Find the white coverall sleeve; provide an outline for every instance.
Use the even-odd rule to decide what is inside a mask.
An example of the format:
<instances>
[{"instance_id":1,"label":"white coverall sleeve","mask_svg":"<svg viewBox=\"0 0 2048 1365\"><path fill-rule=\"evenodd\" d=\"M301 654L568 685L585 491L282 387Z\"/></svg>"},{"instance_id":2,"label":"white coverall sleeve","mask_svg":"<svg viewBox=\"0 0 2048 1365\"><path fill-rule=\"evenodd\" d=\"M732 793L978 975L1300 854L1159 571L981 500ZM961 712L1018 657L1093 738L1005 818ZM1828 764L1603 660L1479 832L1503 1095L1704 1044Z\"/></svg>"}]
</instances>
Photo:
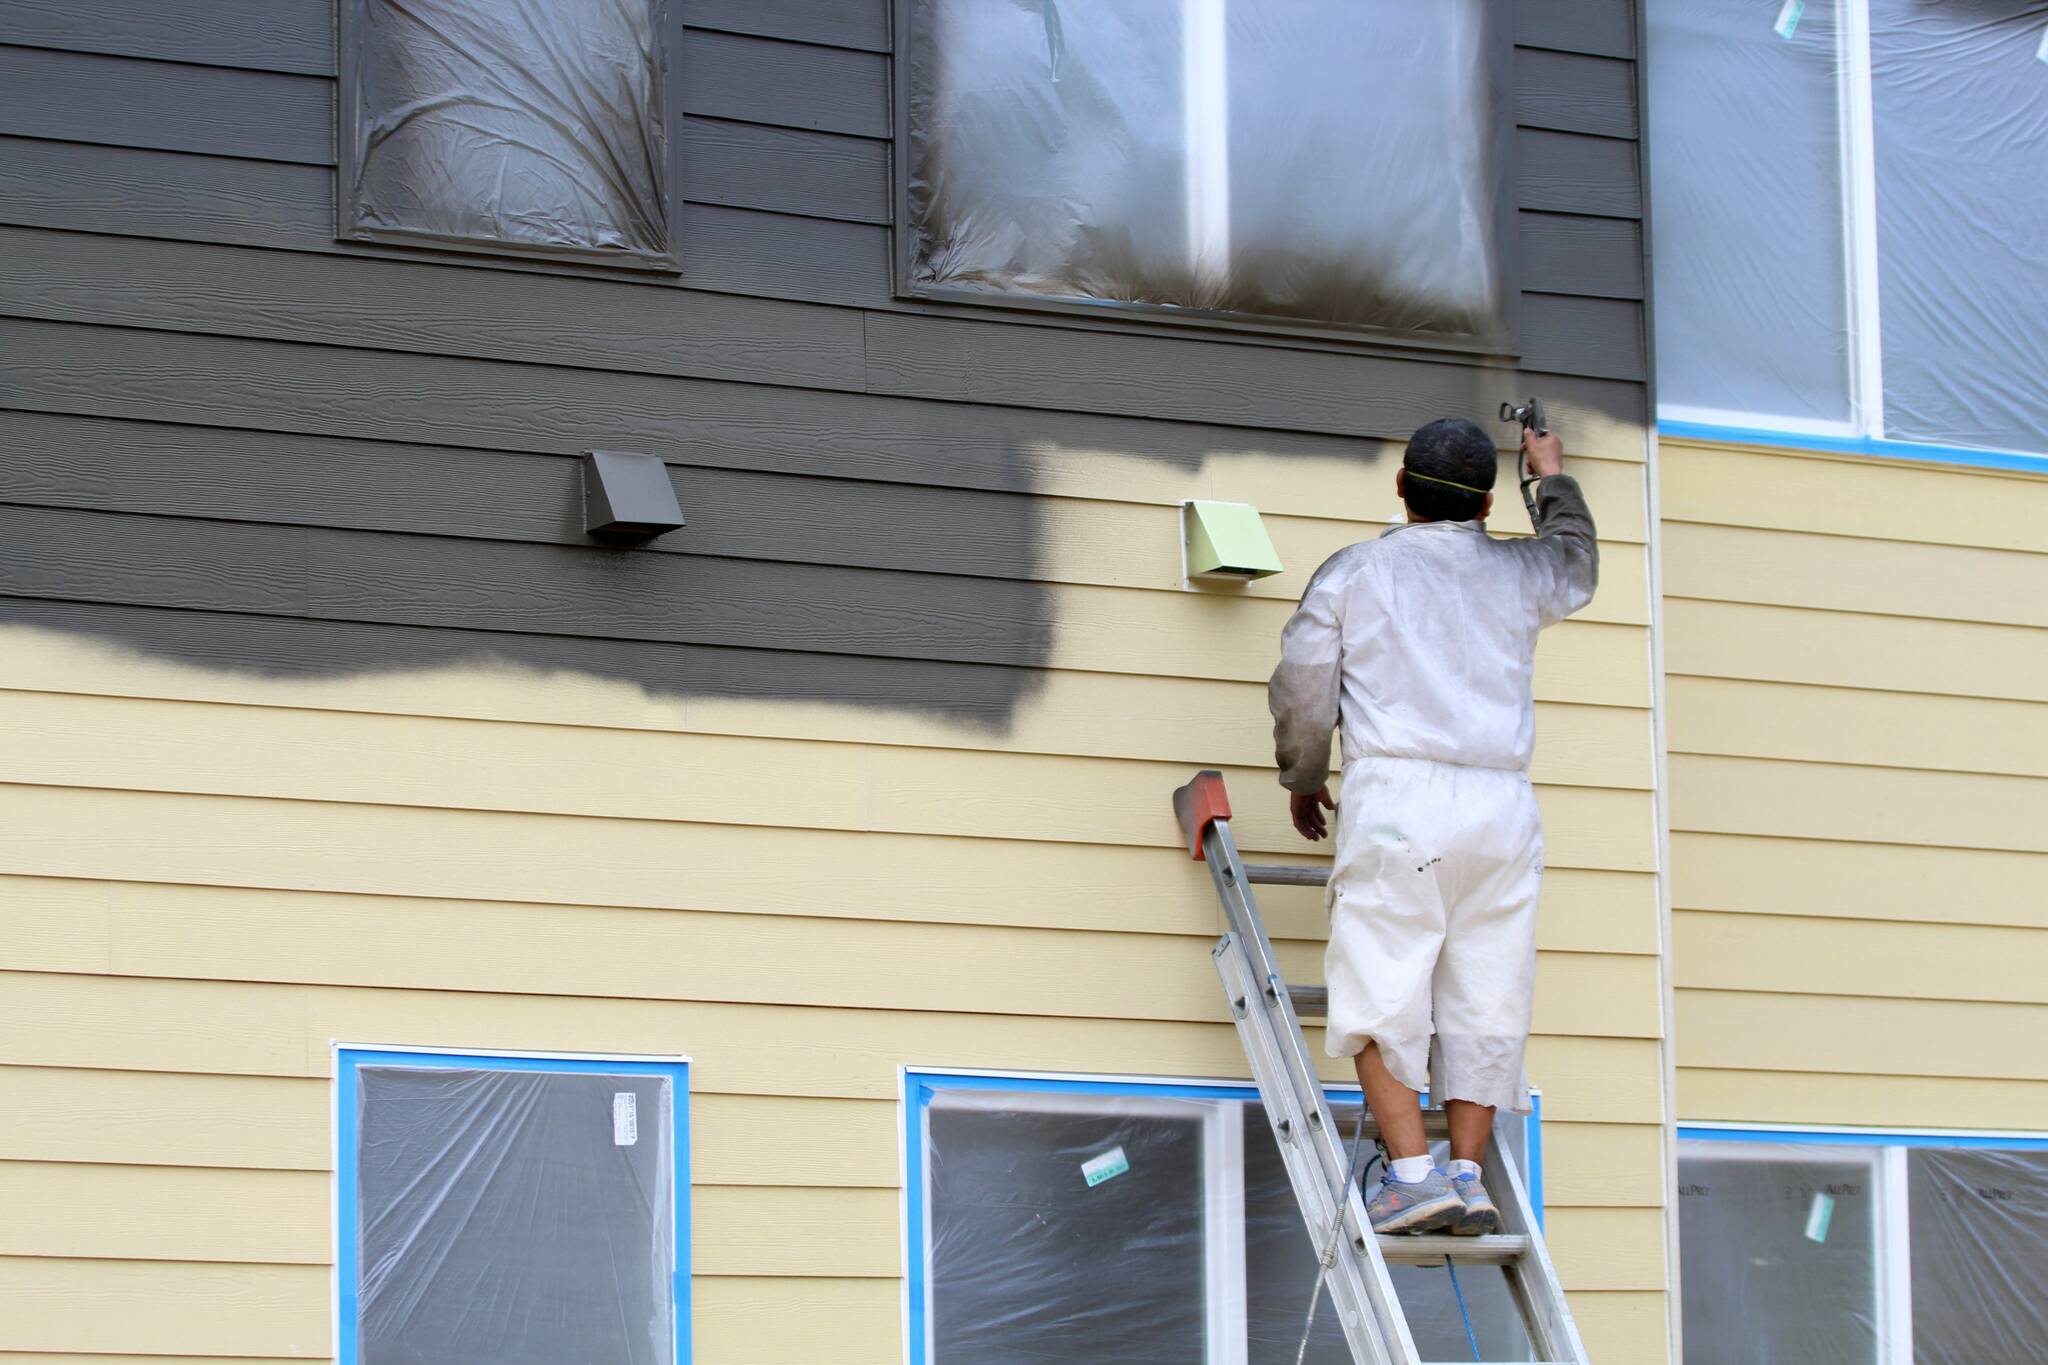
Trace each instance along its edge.
<instances>
[{"instance_id":1,"label":"white coverall sleeve","mask_svg":"<svg viewBox=\"0 0 2048 1365\"><path fill-rule=\"evenodd\" d=\"M1536 539L1528 545L1537 574L1537 607L1542 627L1549 627L1586 606L1597 588L1598 546L1594 522L1578 482L1566 474L1543 477L1536 490Z\"/></svg>"},{"instance_id":2,"label":"white coverall sleeve","mask_svg":"<svg viewBox=\"0 0 2048 1365\"><path fill-rule=\"evenodd\" d=\"M1273 716L1276 756L1282 786L1304 796L1316 792L1328 782L1331 736L1339 720L1343 636L1335 558L1330 560L1313 577L1298 608L1283 631L1280 662L1269 683L1269 708Z\"/></svg>"}]
</instances>

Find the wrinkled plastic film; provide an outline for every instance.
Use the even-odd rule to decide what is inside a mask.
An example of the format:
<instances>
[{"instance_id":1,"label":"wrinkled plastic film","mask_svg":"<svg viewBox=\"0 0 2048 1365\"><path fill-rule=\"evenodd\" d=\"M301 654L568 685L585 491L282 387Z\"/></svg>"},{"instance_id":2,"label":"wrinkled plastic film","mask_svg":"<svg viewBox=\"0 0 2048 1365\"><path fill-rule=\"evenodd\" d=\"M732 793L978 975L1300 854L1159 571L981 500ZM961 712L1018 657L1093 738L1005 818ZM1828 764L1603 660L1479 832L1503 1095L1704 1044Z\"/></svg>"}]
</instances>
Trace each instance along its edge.
<instances>
[{"instance_id":1,"label":"wrinkled plastic film","mask_svg":"<svg viewBox=\"0 0 2048 1365\"><path fill-rule=\"evenodd\" d=\"M1974 1365L2043 1359L2048 1353L2048 1151L1924 1149L1907 1152L1914 1359L1917 1365Z\"/></svg>"},{"instance_id":2,"label":"wrinkled plastic film","mask_svg":"<svg viewBox=\"0 0 2048 1365\"><path fill-rule=\"evenodd\" d=\"M1133 1106L1094 1099L1071 1112L1017 1106L1016 1097L945 1092L935 1095L925 1114L933 1364L1074 1359L1181 1362L1206 1358L1203 1106L1192 1102Z\"/></svg>"},{"instance_id":3,"label":"wrinkled plastic film","mask_svg":"<svg viewBox=\"0 0 2048 1365\"><path fill-rule=\"evenodd\" d=\"M911 0L908 126L909 272L912 288L1157 307L1444 336L1492 337L1504 332L1508 283L1502 255L1509 126L1504 94L1506 49L1482 0L1413 5L1403 0Z\"/></svg>"},{"instance_id":4,"label":"wrinkled plastic film","mask_svg":"<svg viewBox=\"0 0 2048 1365\"><path fill-rule=\"evenodd\" d=\"M1316 1280L1317 1256L1263 1111L1255 1102L1046 1095L946 1090L934 1095L924 1115L930 1344L934 1365L1077 1359L1185 1365L1241 1334L1252 1365L1293 1365ZM1469 1359L1465 1331L1446 1272L1436 1268L1396 1267L1391 1271L1419 1347L1427 1359ZM1532 1352L1505 1274L1500 1268L1472 1266L1459 1273L1486 1360L1527 1360ZM1312 1365L1349 1365L1351 1357L1335 1312L1325 1298L1306 1357ZM1226 1254L1226 1216L1241 1219L1241 1258ZM1335 1116L1347 1143L1356 1126L1356 1106L1338 1106Z\"/></svg>"},{"instance_id":5,"label":"wrinkled plastic film","mask_svg":"<svg viewBox=\"0 0 2048 1365\"><path fill-rule=\"evenodd\" d=\"M2048 26L2048 4L2033 0L1870 0L1886 435L1900 440L2048 452L2043 418L2048 359L2048 65L2038 57Z\"/></svg>"},{"instance_id":6,"label":"wrinkled plastic film","mask_svg":"<svg viewBox=\"0 0 2048 1365\"><path fill-rule=\"evenodd\" d=\"M668 190L669 158L659 35L661 0L346 0L355 125L342 131L352 143L343 230L367 236L387 235L659 263L669 256Z\"/></svg>"},{"instance_id":7,"label":"wrinkled plastic film","mask_svg":"<svg viewBox=\"0 0 2048 1365\"><path fill-rule=\"evenodd\" d=\"M1743 426L1772 418L1835 422L1850 420L1849 313L1841 141L1839 32L1836 0L1807 0L1794 25L1773 25L1778 6L1750 0L1647 0L1649 134L1660 172L1654 180L1657 373L1660 403L1714 411Z\"/></svg>"},{"instance_id":8,"label":"wrinkled plastic film","mask_svg":"<svg viewBox=\"0 0 2048 1365\"><path fill-rule=\"evenodd\" d=\"M1681 1145L1679 1175L1682 1296L1686 1321L1684 1348L1686 1365L1873 1365L1878 1349L1877 1201L1874 1166L1867 1157L1822 1145L1685 1143Z\"/></svg>"},{"instance_id":9,"label":"wrinkled plastic film","mask_svg":"<svg viewBox=\"0 0 2048 1365\"><path fill-rule=\"evenodd\" d=\"M363 1365L440 1365L460 1359L524 1365L595 1359L625 1365L673 1365L674 1335L671 1277L674 1271L672 1085L666 1077L423 1067L363 1067L357 1099L358 1342Z\"/></svg>"}]
</instances>

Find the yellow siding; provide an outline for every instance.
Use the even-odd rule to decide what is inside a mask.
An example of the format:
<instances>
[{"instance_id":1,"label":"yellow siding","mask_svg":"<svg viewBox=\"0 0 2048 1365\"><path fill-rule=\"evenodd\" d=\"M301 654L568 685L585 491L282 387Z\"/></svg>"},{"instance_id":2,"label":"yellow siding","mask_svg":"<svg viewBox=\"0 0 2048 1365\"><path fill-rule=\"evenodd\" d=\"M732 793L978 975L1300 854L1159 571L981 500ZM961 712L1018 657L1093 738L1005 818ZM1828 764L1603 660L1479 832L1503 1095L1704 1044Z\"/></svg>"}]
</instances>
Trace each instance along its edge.
<instances>
[{"instance_id":1,"label":"yellow siding","mask_svg":"<svg viewBox=\"0 0 2048 1365\"><path fill-rule=\"evenodd\" d=\"M2048 687L2048 479L1665 442L1662 454L1679 1118L1701 1120L2040 1130L2048 1124Z\"/></svg>"},{"instance_id":2,"label":"yellow siding","mask_svg":"<svg viewBox=\"0 0 2048 1365\"><path fill-rule=\"evenodd\" d=\"M0 1363L323 1359L329 1351L331 1042L692 1055L693 1313L700 1365L816 1365L903 1359L899 1067L909 1065L1190 1076L1246 1073L1207 955L1219 918L1206 874L1181 852L1166 797L1197 766L1222 766L1238 799L1240 841L1262 856L1308 859L1273 784L1262 688L1280 624L1314 563L1394 512L1383 468L1219 453L1201 471L1077 450L1044 477L1045 578L1057 621L1052 668L1006 729L982 731L855 707L654 696L613 681L489 666L295 681L184 666L69 635L17 628L0 637L0 1208ZM1606 1360L1661 1360L1664 1340L1661 1015L1643 467L1621 457L1579 464L1610 545L1595 608L1547 637L1539 661L1539 787L1550 838L1532 1076L1544 1088L1551 1229L1585 1334ZM1241 593L1188 594L1174 584L1179 498L1238 497L1266 508L1290 573ZM1266 906L1290 969L1316 980L1324 915L1316 892L1280 889Z\"/></svg>"}]
</instances>

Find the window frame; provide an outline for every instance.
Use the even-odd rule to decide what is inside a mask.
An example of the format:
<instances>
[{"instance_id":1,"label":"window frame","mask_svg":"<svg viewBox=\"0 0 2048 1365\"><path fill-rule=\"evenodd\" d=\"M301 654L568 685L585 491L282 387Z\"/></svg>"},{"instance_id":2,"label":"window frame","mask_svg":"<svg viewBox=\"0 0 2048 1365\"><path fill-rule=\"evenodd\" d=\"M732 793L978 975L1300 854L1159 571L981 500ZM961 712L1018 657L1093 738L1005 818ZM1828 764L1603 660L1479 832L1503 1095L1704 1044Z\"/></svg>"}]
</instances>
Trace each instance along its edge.
<instances>
[{"instance_id":1,"label":"window frame","mask_svg":"<svg viewBox=\"0 0 2048 1365\"><path fill-rule=\"evenodd\" d=\"M338 0L336 23L336 99L334 191L335 237L352 245L491 256L516 260L567 262L678 276L682 268L678 239L682 205L681 104L676 74L682 21L675 11L678 0L646 0L658 52L654 107L665 135L665 182L661 201L667 229L667 250L657 254L609 252L586 248L533 246L360 226L354 222L356 203L355 127L363 112L359 106L356 29L363 6L372 0Z\"/></svg>"},{"instance_id":2,"label":"window frame","mask_svg":"<svg viewBox=\"0 0 2048 1365\"><path fill-rule=\"evenodd\" d=\"M911 180L911 54L919 38L915 14L918 0L892 0L892 36L892 291L896 299L952 311L963 308L987 309L996 314L1019 310L1099 323L1147 324L1175 330L1188 328L1235 333L1247 339L1304 340L1441 353L1518 362L1523 354L1524 271L1520 241L1520 209L1513 136L1518 125L1511 96L1502 95L1503 163L1496 171L1494 214L1503 291L1501 326L1496 334L1430 335L1369 326L1327 323L1117 300L1096 300L917 284L914 279L914 238L909 211ZM1516 40L1511 19L1494 16L1488 57L1495 91L1512 91ZM1205 4L1212 0L1180 0L1184 5Z\"/></svg>"},{"instance_id":3,"label":"window frame","mask_svg":"<svg viewBox=\"0 0 2048 1365\"><path fill-rule=\"evenodd\" d=\"M1735 408L1723 409L1657 402L1655 426L1660 437L2010 470L2048 473L2048 454L1890 439L1886 434L1878 230L1875 115L1870 0L1838 0L1838 129L1840 152L1849 371L1849 420L1840 422L1781 417ZM1656 148L1645 139L1652 176L1656 173ZM1653 253L1655 248L1653 218L1645 226Z\"/></svg>"},{"instance_id":4,"label":"window frame","mask_svg":"<svg viewBox=\"0 0 2048 1365\"><path fill-rule=\"evenodd\" d=\"M333 1255L330 1275L331 1347L335 1365L361 1365L356 1285L360 1268L358 1244L352 1230L356 1224L356 1106L359 1070L365 1065L667 1077L672 1082L671 1125L674 1248L670 1280L674 1365L689 1365L691 1358L691 1287L689 1057L682 1055L501 1050L371 1044L331 1041L330 1128L330 1223Z\"/></svg>"},{"instance_id":5,"label":"window frame","mask_svg":"<svg viewBox=\"0 0 2048 1365\"><path fill-rule=\"evenodd\" d=\"M907 1365L931 1365L934 1318L930 1308L931 1247L924 1153L924 1117L934 1093L947 1090L999 1095L1017 1107L1062 1113L1093 1113L1089 1100L1114 1101L1125 1114L1157 1101L1163 1117L1187 1118L1185 1108L1166 1108L1166 1102L1209 1101L1257 1104L1258 1088L1250 1081L899 1066L903 1179L904 1342ZM1227 1286L1243 1283L1245 1261L1242 1127L1221 1121L1230 1112L1219 1105L1205 1112L1204 1199L1235 1203L1237 1215L1209 1221L1223 1236L1205 1239L1206 1295L1209 1311L1210 1360L1242 1360L1245 1326L1242 1295L1231 1295ZM1531 1111L1523 1119L1527 1169L1522 1172L1539 1230L1543 1223L1541 1092L1531 1087ZM1326 1083L1323 1093L1332 1104L1363 1104L1359 1087ZM1228 1339L1234 1330L1235 1354Z\"/></svg>"},{"instance_id":6,"label":"window frame","mask_svg":"<svg viewBox=\"0 0 2048 1365\"><path fill-rule=\"evenodd\" d=\"M1686 1142L1713 1143L1722 1157L1741 1156L1741 1146L1831 1146L1868 1152L1877 1214L1874 1235L1877 1259L1874 1280L1879 1296L1875 1315L1878 1326L1878 1365L1914 1365L1910 1212L1907 1154L1911 1149L1979 1149L2048 1152L2048 1133L2014 1130L1885 1129L1838 1125L1786 1125L1737 1122L1713 1123L1684 1120L1676 1125L1678 1159L1684 1159ZM1767 1150L1757 1152L1757 1160L1769 1159Z\"/></svg>"}]
</instances>

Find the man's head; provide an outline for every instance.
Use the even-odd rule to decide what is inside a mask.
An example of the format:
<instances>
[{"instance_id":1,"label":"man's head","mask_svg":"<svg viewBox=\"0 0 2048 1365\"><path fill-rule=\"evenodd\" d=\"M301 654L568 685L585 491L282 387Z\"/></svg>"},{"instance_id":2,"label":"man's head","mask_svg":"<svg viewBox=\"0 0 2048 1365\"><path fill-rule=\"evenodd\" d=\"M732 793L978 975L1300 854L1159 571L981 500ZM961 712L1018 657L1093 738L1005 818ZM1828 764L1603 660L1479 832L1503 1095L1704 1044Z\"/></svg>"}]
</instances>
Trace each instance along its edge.
<instances>
[{"instance_id":1,"label":"man's head","mask_svg":"<svg viewBox=\"0 0 2048 1365\"><path fill-rule=\"evenodd\" d=\"M1408 443L1397 487L1414 521L1458 521L1482 519L1489 508L1497 471L1496 453L1491 439L1471 421L1444 417L1419 428Z\"/></svg>"}]
</instances>

